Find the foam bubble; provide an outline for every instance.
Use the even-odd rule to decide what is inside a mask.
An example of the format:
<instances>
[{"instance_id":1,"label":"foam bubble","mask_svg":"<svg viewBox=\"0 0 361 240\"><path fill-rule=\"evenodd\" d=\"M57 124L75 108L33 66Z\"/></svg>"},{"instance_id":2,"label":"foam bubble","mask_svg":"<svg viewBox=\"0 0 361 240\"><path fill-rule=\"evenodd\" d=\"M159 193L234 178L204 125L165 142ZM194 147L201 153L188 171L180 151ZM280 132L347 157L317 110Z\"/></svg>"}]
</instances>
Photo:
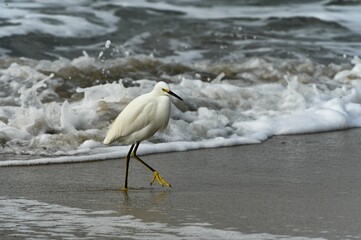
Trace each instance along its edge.
<instances>
[{"instance_id":1,"label":"foam bubble","mask_svg":"<svg viewBox=\"0 0 361 240\"><path fill-rule=\"evenodd\" d=\"M111 43L110 39L109 41L108 39L105 44L105 48L108 49L110 47Z\"/></svg>"},{"instance_id":2,"label":"foam bubble","mask_svg":"<svg viewBox=\"0 0 361 240\"><path fill-rule=\"evenodd\" d=\"M98 59L99 59L103 56L104 52L102 51L100 51L98 55Z\"/></svg>"}]
</instances>

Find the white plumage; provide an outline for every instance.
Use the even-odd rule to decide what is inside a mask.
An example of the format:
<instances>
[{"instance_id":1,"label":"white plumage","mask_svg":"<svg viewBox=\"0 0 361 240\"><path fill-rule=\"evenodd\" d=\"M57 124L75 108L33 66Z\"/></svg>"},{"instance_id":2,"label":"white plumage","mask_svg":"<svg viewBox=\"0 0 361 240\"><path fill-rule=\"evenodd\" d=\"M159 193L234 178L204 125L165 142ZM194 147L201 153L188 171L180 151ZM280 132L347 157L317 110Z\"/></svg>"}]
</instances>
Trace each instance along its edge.
<instances>
[{"instance_id":1,"label":"white plumage","mask_svg":"<svg viewBox=\"0 0 361 240\"><path fill-rule=\"evenodd\" d=\"M159 174L136 155L137 149L141 141L147 139L155 134L157 131L165 129L169 122L171 103L169 97L171 95L181 100L183 100L171 91L168 85L164 82L158 82L154 87L152 91L146 94L139 96L129 103L113 122L104 140L104 144L109 144L115 141L117 141L123 144L132 144L132 145L128 154L126 164L126 172L124 188L125 191L127 188L127 180L129 159L131 155L144 164L151 170L153 171L154 175L152 182L156 179L163 186L164 185L171 186L161 178Z\"/></svg>"},{"instance_id":2,"label":"white plumage","mask_svg":"<svg viewBox=\"0 0 361 240\"><path fill-rule=\"evenodd\" d=\"M104 144L109 144L115 141L118 141L124 144L132 144L146 139L154 135L159 130L163 130L167 125L169 121L170 111L170 100L168 96L164 94L164 92L158 90L168 86L166 86L164 82L159 82L151 92L140 96L131 101L118 116L112 124L104 141Z\"/></svg>"}]
</instances>

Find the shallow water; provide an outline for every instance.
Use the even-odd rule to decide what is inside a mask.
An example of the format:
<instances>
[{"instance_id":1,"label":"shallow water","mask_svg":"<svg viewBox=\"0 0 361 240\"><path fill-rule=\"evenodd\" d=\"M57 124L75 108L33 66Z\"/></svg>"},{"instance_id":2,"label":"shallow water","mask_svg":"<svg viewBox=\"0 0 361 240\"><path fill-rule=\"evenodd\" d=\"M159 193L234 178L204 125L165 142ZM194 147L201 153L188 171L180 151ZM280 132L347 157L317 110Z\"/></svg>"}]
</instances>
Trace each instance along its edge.
<instances>
[{"instance_id":1,"label":"shallow water","mask_svg":"<svg viewBox=\"0 0 361 240\"><path fill-rule=\"evenodd\" d=\"M71 239L92 239L96 238L109 239L119 238L134 239L202 239L235 239L239 240L256 239L293 239L297 240L320 239L324 238L294 237L290 236L276 235L265 233L245 234L235 230L226 230L214 228L212 224L200 222L191 222L177 225L155 222L148 222L138 219L131 215L120 215L115 211L96 211L85 209L70 207L21 198L19 199L9 199L0 197L1 214L3 223L0 227L1 235L17 239L29 238L44 239L54 238Z\"/></svg>"},{"instance_id":2,"label":"shallow water","mask_svg":"<svg viewBox=\"0 0 361 240\"><path fill-rule=\"evenodd\" d=\"M144 160L158 170L166 180L172 184L172 189L162 189L159 185L149 186L152 174L141 164L131 160L130 169L130 188L127 195L120 191L123 180L123 161L115 160L76 164L57 164L27 167L14 167L0 168L0 181L3 185L0 189L0 237L5 239L42 238L46 239L57 234L58 238L104 238L151 239L155 238L174 239L308 239L313 238L336 239L360 239L361 210L359 206L361 191L359 187L361 166L359 159L361 138L361 131L357 129L346 131L335 131L330 133L286 136L274 137L263 144L246 145L235 147L202 150L144 156Z\"/></svg>"},{"instance_id":3,"label":"shallow water","mask_svg":"<svg viewBox=\"0 0 361 240\"><path fill-rule=\"evenodd\" d=\"M110 123L133 98L151 90L155 82L161 80L170 83L172 90L185 99L184 103L174 100L170 125L165 132L157 135L142 145L139 152L149 153L235 145L262 142L273 135L330 131L361 126L360 85L361 74L360 47L360 23L358 15L361 10L360 2L318 1L216 1L81 1L75 3L71 1L18 1L1 3L0 17L0 150L2 154L1 166L107 159L126 155L127 147L104 147L101 142Z\"/></svg>"}]
</instances>

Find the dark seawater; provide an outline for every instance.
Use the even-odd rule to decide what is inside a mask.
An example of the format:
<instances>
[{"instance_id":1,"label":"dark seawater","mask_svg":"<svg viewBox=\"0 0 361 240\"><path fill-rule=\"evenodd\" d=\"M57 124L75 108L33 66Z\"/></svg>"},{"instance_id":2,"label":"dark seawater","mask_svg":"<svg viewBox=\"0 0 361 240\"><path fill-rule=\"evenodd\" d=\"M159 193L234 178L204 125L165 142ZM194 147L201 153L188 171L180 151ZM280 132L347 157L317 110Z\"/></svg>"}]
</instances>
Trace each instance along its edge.
<instances>
[{"instance_id":1,"label":"dark seawater","mask_svg":"<svg viewBox=\"0 0 361 240\"><path fill-rule=\"evenodd\" d=\"M182 59L181 54L188 60L198 61L227 62L241 61L246 58L255 57L290 59L302 59L309 58L313 61L326 64L343 62L344 54L350 56L359 55L361 38L361 21L359 15L361 5L359 1L128 1L82 1L78 2L64 1L6 1L1 4L0 31L1 57L25 57L33 59L56 59L60 57L71 58L80 56L85 49L91 56L98 54L106 40L111 39L114 49L107 53L113 57L132 56L142 54L147 55L151 54L155 57L161 59L173 57Z\"/></svg>"}]
</instances>

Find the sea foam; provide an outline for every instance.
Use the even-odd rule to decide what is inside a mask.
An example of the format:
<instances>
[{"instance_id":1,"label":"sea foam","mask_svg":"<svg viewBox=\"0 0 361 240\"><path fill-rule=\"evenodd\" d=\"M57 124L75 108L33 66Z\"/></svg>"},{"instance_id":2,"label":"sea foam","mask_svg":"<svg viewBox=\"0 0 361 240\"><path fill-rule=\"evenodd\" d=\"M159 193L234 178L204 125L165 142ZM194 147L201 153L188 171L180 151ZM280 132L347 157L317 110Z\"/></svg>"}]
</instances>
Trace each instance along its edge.
<instances>
[{"instance_id":1,"label":"sea foam","mask_svg":"<svg viewBox=\"0 0 361 240\"><path fill-rule=\"evenodd\" d=\"M212 81L200 81L201 73L192 79L182 76L172 77L171 89L184 99L184 103L173 99L172 113L169 125L165 131L142 143L139 150L139 154L147 154L259 143L275 135L311 133L361 127L361 60L356 57L352 61L353 67L340 70L331 78L324 76L309 83L302 83L297 75L285 75L277 82L268 83L260 82L250 85L245 85L240 81L228 79L222 73ZM8 68L0 70L0 79L4 92L0 100L8 104L0 107L0 140L3 153L11 155L25 154L43 156L28 160L8 159L0 162L1 166L42 164L101 160L124 157L128 151L129 146L113 146L105 147L102 143L109 125L130 101L141 94L149 92L155 84L154 80L145 79L129 82L122 79L109 83L97 84L88 87L75 88L75 98L61 99L57 90L63 81L56 76L57 72L48 76L42 73L46 67L54 69L53 64L41 61L34 67L13 63ZM76 59L63 61L61 66L83 69L101 68L95 59L86 54ZM246 68L252 64L253 68L267 63L258 60L251 59L238 67Z\"/></svg>"}]
</instances>

